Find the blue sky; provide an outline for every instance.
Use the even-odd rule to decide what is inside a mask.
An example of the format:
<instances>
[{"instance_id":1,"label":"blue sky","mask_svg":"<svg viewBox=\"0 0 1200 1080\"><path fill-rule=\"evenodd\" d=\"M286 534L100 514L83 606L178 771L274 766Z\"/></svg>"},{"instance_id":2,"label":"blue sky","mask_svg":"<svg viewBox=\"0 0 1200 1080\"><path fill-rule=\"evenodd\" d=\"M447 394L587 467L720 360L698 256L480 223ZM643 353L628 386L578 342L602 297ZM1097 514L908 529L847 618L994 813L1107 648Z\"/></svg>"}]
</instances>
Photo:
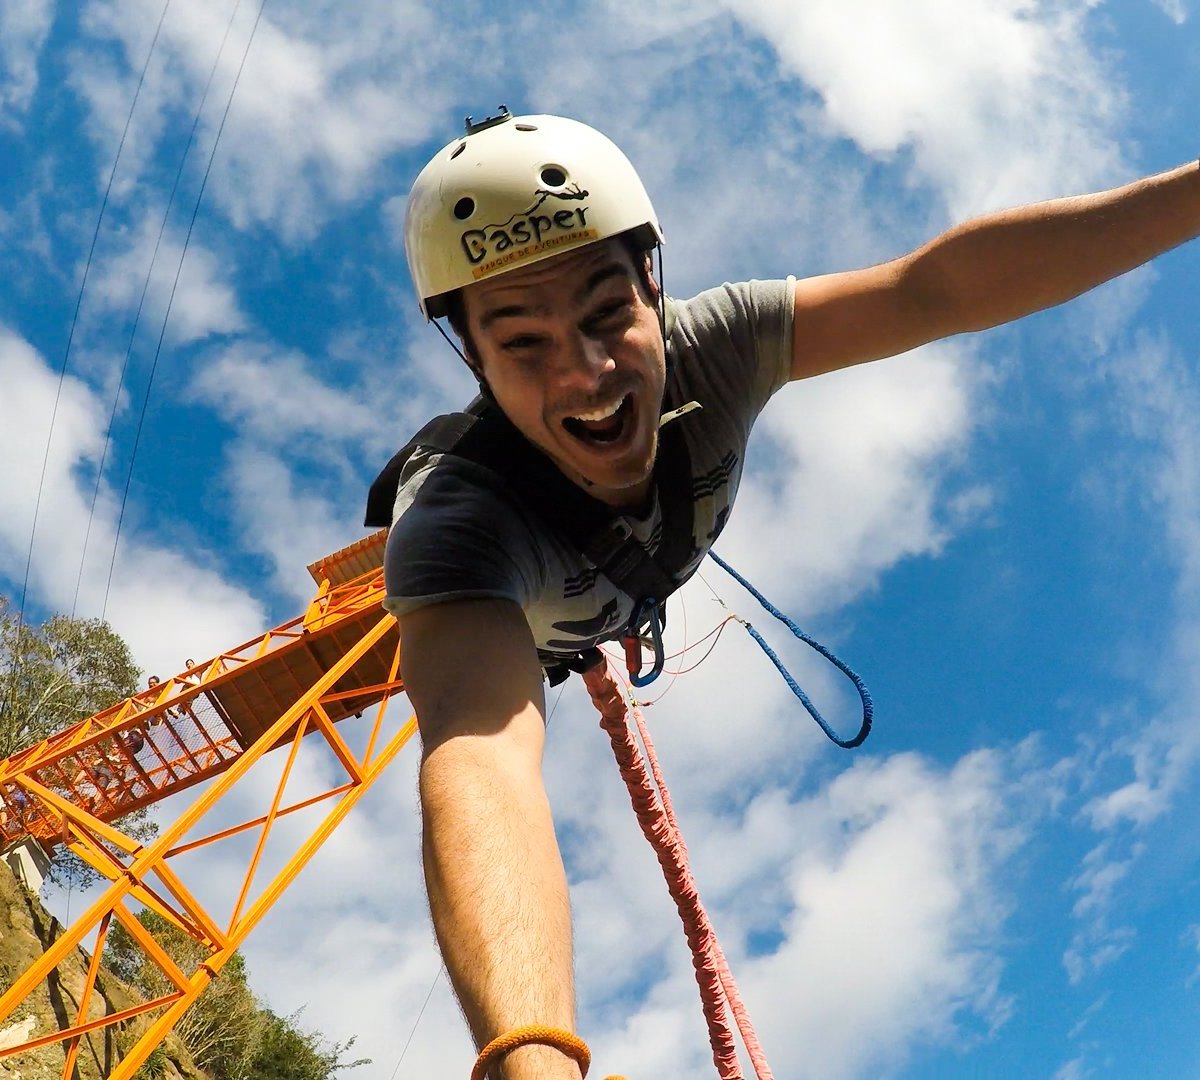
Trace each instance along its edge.
<instances>
[{"instance_id":1,"label":"blue sky","mask_svg":"<svg viewBox=\"0 0 1200 1080\"><path fill-rule=\"evenodd\" d=\"M681 297L722 280L834 271L894 257L968 215L1033 199L1097 189L1176 165L1199 154L1200 37L1194 0L841 0L489 5L271 0L253 39L195 223L147 403L111 589L105 583L132 445L190 215L258 5L172 2L116 170L59 402L33 549L29 612L105 610L148 671L171 672L298 613L310 592L306 563L360 536L362 495L375 469L429 416L466 400L471 380L417 313L397 236L407 187L430 153L495 105L573 115L610 133L641 169L667 230L666 288ZM1192 245L1064 309L782 391L761 418L723 555L864 674L877 700L876 733L853 755L826 745L744 633L729 629L713 657L648 712L701 884L778 1077L1187 1076L1196 1072L1200 960L1200 842L1195 835L1200 757L1200 334L1194 313L1200 246ZM9 0L0 12L0 591L19 594L59 373L92 231L162 0ZM580 686L557 706L545 767L573 878L582 1027L602 1072L707 1077L705 1036L680 932ZM346 824L245 950L261 992L376 1059L359 1080L389 1080L437 969L419 881L412 754ZM398 1076L467 1075L472 1051L441 979ZM705 583L763 628L750 599L713 567L681 597L693 641L720 617ZM828 672L770 631L811 693L848 729L853 706ZM215 72L130 348L131 326L181 157L213 63ZM82 545L106 433L112 434L85 560ZM201 875L220 882L232 869L213 853Z\"/></svg>"}]
</instances>

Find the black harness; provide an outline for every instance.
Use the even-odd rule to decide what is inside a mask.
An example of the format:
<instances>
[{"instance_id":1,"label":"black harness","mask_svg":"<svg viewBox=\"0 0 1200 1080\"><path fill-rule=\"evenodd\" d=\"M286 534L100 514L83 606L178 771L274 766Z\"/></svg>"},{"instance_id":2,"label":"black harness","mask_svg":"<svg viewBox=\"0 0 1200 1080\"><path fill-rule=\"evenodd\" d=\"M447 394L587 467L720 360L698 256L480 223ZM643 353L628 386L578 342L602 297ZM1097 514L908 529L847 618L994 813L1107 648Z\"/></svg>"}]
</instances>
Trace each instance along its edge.
<instances>
[{"instance_id":1,"label":"black harness","mask_svg":"<svg viewBox=\"0 0 1200 1080\"><path fill-rule=\"evenodd\" d=\"M628 666L635 685L647 684L662 670L661 631L665 621L665 601L686 579L685 570L694 557L692 482L688 450L679 423L669 423L659 430L659 446L653 474L662 513L661 543L653 556L635 539L627 519L568 479L545 454L523 437L497 406L480 396L465 411L436 417L393 457L372 484L368 495L365 525L372 528L389 527L403 468L419 446L463 458L500 475L518 502L545 528L557 532L634 602L633 615L623 635ZM573 655L538 651L551 685L592 666L599 658L594 648ZM641 636L647 628L655 644L655 663L648 677L641 674Z\"/></svg>"}]
</instances>

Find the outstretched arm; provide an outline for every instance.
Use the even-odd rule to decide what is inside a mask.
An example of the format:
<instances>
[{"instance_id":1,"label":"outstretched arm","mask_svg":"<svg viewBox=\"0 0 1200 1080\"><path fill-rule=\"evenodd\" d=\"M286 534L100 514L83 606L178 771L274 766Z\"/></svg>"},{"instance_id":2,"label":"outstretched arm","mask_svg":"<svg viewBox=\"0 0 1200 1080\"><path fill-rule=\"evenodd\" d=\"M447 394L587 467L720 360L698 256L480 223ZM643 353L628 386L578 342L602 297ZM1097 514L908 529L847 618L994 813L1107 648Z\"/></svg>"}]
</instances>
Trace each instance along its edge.
<instances>
[{"instance_id":1,"label":"outstretched arm","mask_svg":"<svg viewBox=\"0 0 1200 1080\"><path fill-rule=\"evenodd\" d=\"M522 611L510 601L476 600L438 604L401 617L402 675L418 718L423 744L420 778L425 876L434 927L450 977L478 1047L514 1028L537 1023L574 1031L571 927L567 884L541 775L544 733L542 677L533 640ZM502 1065L504 1080L580 1080L578 1066L556 1050L533 1045L510 1053Z\"/></svg>"},{"instance_id":2,"label":"outstretched arm","mask_svg":"<svg viewBox=\"0 0 1200 1080\"><path fill-rule=\"evenodd\" d=\"M1200 234L1200 167L1194 163L1105 192L1037 203L980 217L948 230L917 251L880 266L802 280L796 290L792 379L799 379L896 354L953 334L985 329L1064 302L1130 270Z\"/></svg>"}]
</instances>

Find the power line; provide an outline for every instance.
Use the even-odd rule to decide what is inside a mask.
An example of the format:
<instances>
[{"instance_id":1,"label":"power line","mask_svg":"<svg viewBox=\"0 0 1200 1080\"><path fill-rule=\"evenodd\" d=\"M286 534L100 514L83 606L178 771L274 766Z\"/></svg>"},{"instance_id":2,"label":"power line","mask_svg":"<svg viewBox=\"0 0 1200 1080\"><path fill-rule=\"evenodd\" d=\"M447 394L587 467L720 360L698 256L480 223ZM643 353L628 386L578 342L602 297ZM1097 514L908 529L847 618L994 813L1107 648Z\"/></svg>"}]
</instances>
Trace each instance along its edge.
<instances>
[{"instance_id":1,"label":"power line","mask_svg":"<svg viewBox=\"0 0 1200 1080\"><path fill-rule=\"evenodd\" d=\"M446 968L443 962L436 974L404 1046L398 1061L389 1080L395 1080L397 1075L414 1037L417 1029L439 980Z\"/></svg>"},{"instance_id":2,"label":"power line","mask_svg":"<svg viewBox=\"0 0 1200 1080\"><path fill-rule=\"evenodd\" d=\"M245 65L266 5L267 0L262 0L245 46L208 159L179 258L150 371L136 429L114 537L113 547L101 611L101 619L106 613L119 543L135 464L152 388L182 270L199 211L218 148Z\"/></svg>"},{"instance_id":3,"label":"power line","mask_svg":"<svg viewBox=\"0 0 1200 1080\"><path fill-rule=\"evenodd\" d=\"M35 541L52 442L65 379L87 282L115 178L115 174L122 155L138 100L172 0L165 0L158 22L143 64L109 174L85 264L61 364L55 398L50 420L30 531L30 537L18 611L16 638L19 643L24 622ZM18 678L22 655L18 652L14 674L10 686L9 704Z\"/></svg>"},{"instance_id":4,"label":"power line","mask_svg":"<svg viewBox=\"0 0 1200 1080\"><path fill-rule=\"evenodd\" d=\"M71 612L73 618L76 613L86 562L86 557L107 458L120 401L121 392L132 357L136 337L152 277L168 222L182 178L187 159L194 143L200 120L234 22L243 0L236 0L226 27L222 41L206 82L166 205L135 313L123 364L116 383L110 415L91 501Z\"/></svg>"}]
</instances>

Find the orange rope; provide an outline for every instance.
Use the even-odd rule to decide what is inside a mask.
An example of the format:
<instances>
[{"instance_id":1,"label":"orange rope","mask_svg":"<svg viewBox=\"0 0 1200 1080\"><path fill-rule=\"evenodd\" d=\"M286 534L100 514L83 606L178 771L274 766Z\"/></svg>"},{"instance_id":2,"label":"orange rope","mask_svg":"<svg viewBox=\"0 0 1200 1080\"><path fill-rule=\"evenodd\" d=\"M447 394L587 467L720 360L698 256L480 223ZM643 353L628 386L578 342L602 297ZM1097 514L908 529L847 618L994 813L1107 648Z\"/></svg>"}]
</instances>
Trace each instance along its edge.
<instances>
[{"instance_id":1,"label":"orange rope","mask_svg":"<svg viewBox=\"0 0 1200 1080\"><path fill-rule=\"evenodd\" d=\"M701 647L704 643L714 639L700 659L681 669L672 669L664 667L663 674L671 676L670 682L655 698L639 701L640 706L644 708L656 704L663 699L673 687L678 677L695 670L712 654L726 626L732 621L742 621L737 615L731 612L726 615L714 628L698 640L686 644L679 650L665 657L666 661L676 660ZM598 650L612 660L623 660L623 657L602 646ZM684 636L686 641L687 626L686 619L686 608L684 608Z\"/></svg>"},{"instance_id":2,"label":"orange rope","mask_svg":"<svg viewBox=\"0 0 1200 1080\"><path fill-rule=\"evenodd\" d=\"M700 899L689 867L686 850L644 720L636 706L628 710L608 665L598 665L582 676L609 738L643 832L653 847L682 920L691 951L703 1009L708 1024L714 1062L721 1080L739 1080L743 1078L729 1022L731 1009L758 1079L772 1080L772 1075L723 953ZM650 763L653 780L627 722L632 711Z\"/></svg>"},{"instance_id":3,"label":"orange rope","mask_svg":"<svg viewBox=\"0 0 1200 1080\"><path fill-rule=\"evenodd\" d=\"M513 1050L526 1045L539 1044L554 1048L576 1062L585 1080L590 1064L590 1052L584 1041L574 1034L563 1029L539 1025L528 1025L513 1030L494 1039L483 1048L472 1071L471 1080L485 1080L489 1068Z\"/></svg>"}]
</instances>

